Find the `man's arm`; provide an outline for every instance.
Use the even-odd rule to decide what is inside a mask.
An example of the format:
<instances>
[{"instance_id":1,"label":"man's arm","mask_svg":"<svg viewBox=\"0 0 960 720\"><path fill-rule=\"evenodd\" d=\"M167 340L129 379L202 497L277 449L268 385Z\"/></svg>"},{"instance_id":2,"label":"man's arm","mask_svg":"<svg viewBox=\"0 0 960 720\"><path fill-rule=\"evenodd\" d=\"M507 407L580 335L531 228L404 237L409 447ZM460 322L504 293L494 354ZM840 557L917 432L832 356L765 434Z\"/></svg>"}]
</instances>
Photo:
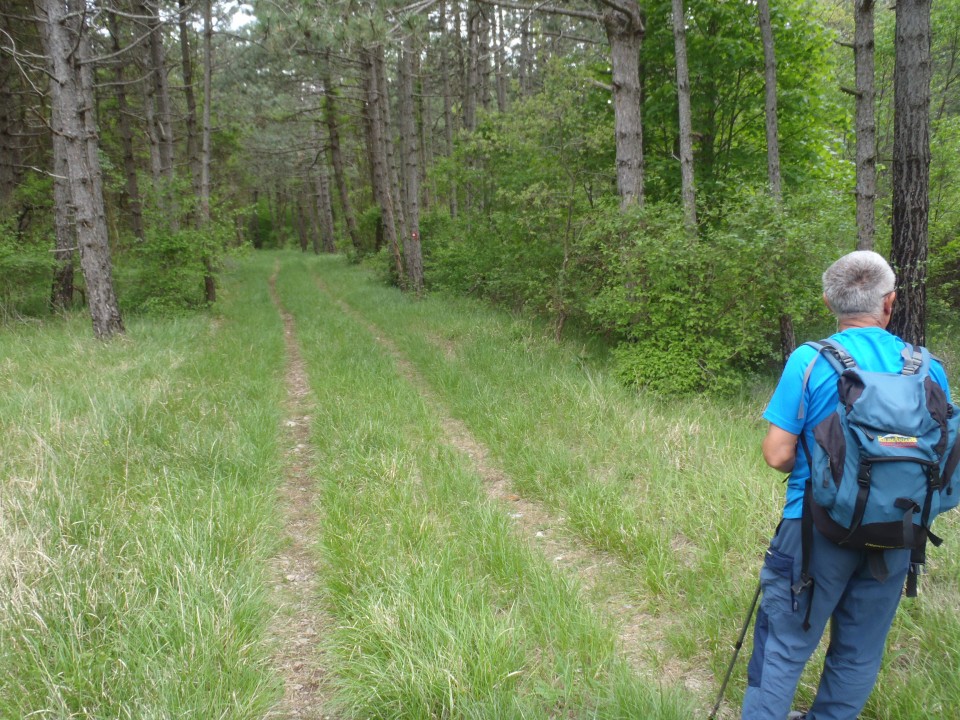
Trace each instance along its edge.
<instances>
[{"instance_id":1,"label":"man's arm","mask_svg":"<svg viewBox=\"0 0 960 720\"><path fill-rule=\"evenodd\" d=\"M779 471L788 473L793 469L796 458L798 435L789 432L771 423L762 444L762 450L765 461L771 467Z\"/></svg>"}]
</instances>

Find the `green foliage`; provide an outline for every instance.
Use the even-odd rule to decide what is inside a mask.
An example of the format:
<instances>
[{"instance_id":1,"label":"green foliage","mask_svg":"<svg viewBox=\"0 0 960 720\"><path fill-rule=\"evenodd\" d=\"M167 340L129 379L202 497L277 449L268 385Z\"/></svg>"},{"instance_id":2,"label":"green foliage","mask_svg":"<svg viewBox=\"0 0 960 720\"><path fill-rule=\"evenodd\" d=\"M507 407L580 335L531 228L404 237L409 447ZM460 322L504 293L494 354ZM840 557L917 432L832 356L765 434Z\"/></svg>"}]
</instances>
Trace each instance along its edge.
<instances>
[{"instance_id":1,"label":"green foliage","mask_svg":"<svg viewBox=\"0 0 960 720\"><path fill-rule=\"evenodd\" d=\"M739 178L755 185L766 180L766 149L764 107L764 60L755 4L687 0L687 44L700 206L712 208L723 203L723 184ZM829 53L835 37L812 2L801 0L795 2L773 3L771 8L777 66L777 93L781 165L785 183L796 187L813 180L833 178L843 170L842 143L850 125L850 107L837 88L835 58ZM649 176L647 194L653 202L678 198L680 189L679 165L676 161L677 115L676 71L670 0L658 0L644 4L648 19L642 54L646 90L643 109L645 157Z\"/></svg>"},{"instance_id":2,"label":"green foliage","mask_svg":"<svg viewBox=\"0 0 960 720\"><path fill-rule=\"evenodd\" d=\"M52 210L52 179L31 173L17 188L7 207L0 208L0 313L39 315L45 313L49 306L50 286L54 266Z\"/></svg>"},{"instance_id":3,"label":"green foliage","mask_svg":"<svg viewBox=\"0 0 960 720\"><path fill-rule=\"evenodd\" d=\"M797 198L781 210L762 192L743 191L723 211L723 221L695 238L685 232L680 211L672 206L657 205L624 215L612 208L585 233L581 257L597 259L590 269L599 290L588 306L593 322L624 339L615 352L617 371L628 382L672 395L704 391L726 393L740 386L745 378L774 364L779 348L779 317L786 312L800 322L813 320L819 313L819 273L853 235L843 221L844 205L826 194Z\"/></svg>"},{"instance_id":4,"label":"green foliage","mask_svg":"<svg viewBox=\"0 0 960 720\"><path fill-rule=\"evenodd\" d=\"M182 229L175 232L164 229L152 229L147 232L144 241L131 248L117 263L117 276L118 292L125 310L165 315L175 315L204 306L206 302L204 278L217 262L232 233L231 227L225 223L213 223L206 229Z\"/></svg>"}]
</instances>

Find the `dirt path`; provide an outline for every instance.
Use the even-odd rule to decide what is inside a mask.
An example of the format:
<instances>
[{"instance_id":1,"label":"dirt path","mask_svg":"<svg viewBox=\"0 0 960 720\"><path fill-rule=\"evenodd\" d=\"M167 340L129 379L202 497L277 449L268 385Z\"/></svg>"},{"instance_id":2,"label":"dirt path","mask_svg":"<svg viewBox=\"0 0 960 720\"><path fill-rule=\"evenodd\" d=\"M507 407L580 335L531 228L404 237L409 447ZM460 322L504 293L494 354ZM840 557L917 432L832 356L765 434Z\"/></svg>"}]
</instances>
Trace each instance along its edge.
<instances>
[{"instance_id":1,"label":"dirt path","mask_svg":"<svg viewBox=\"0 0 960 720\"><path fill-rule=\"evenodd\" d=\"M270 570L272 591L278 612L271 625L271 633L276 642L273 660L284 681L284 699L267 717L279 719L325 720L333 717L328 710L330 692L327 686L324 659L320 641L331 621L318 606L318 568L312 548L319 538L320 524L310 469L311 465L310 428L312 402L305 365L297 344L293 317L283 309L275 292L275 274L270 280L271 296L284 322L287 363L285 378L287 393L284 417L284 454L283 481L279 488L279 504L284 524L281 550L272 560Z\"/></svg>"},{"instance_id":2,"label":"dirt path","mask_svg":"<svg viewBox=\"0 0 960 720\"><path fill-rule=\"evenodd\" d=\"M402 376L416 388L440 421L449 444L466 454L483 480L488 495L505 506L514 522L515 530L563 571L575 575L590 595L595 587L622 587L614 578L629 575L621 560L613 555L587 546L567 529L564 519L541 503L522 497L513 490L511 479L495 462L489 449L477 439L463 422L453 416L422 374L393 341L359 312L334 294L318 279L318 286L334 300L344 313L365 327L393 358ZM663 631L666 620L641 610L626 590L596 598L592 603L617 624L620 653L640 675L663 682L680 683L706 705L712 705L714 681L713 674L677 661L662 662L668 654Z\"/></svg>"}]
</instances>

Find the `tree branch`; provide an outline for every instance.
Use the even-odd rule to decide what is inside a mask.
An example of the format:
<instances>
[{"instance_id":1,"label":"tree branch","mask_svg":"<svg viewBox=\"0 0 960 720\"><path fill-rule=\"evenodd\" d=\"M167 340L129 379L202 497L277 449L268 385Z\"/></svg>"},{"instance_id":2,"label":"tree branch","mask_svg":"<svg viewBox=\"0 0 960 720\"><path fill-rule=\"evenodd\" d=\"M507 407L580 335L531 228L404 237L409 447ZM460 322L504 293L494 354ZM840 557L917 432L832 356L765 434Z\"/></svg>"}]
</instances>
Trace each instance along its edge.
<instances>
[{"instance_id":1,"label":"tree branch","mask_svg":"<svg viewBox=\"0 0 960 720\"><path fill-rule=\"evenodd\" d=\"M537 12L574 17L600 22L602 19L600 14L588 11L553 7L542 4L534 6L529 6L511 2L504 0L477 0L477 3L496 6L529 12Z\"/></svg>"}]
</instances>

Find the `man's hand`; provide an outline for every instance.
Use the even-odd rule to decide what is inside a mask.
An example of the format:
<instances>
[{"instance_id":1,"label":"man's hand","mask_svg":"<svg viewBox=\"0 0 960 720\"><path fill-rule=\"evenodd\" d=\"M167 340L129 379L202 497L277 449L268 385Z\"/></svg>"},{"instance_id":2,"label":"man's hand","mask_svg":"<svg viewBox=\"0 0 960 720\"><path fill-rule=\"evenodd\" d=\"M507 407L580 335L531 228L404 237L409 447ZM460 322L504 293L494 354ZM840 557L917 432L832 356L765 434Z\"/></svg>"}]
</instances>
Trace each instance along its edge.
<instances>
[{"instance_id":1,"label":"man's hand","mask_svg":"<svg viewBox=\"0 0 960 720\"><path fill-rule=\"evenodd\" d=\"M796 458L798 436L780 428L776 425L770 424L768 432L763 441L762 450L765 461L771 467L779 471L788 473L793 469Z\"/></svg>"}]
</instances>

